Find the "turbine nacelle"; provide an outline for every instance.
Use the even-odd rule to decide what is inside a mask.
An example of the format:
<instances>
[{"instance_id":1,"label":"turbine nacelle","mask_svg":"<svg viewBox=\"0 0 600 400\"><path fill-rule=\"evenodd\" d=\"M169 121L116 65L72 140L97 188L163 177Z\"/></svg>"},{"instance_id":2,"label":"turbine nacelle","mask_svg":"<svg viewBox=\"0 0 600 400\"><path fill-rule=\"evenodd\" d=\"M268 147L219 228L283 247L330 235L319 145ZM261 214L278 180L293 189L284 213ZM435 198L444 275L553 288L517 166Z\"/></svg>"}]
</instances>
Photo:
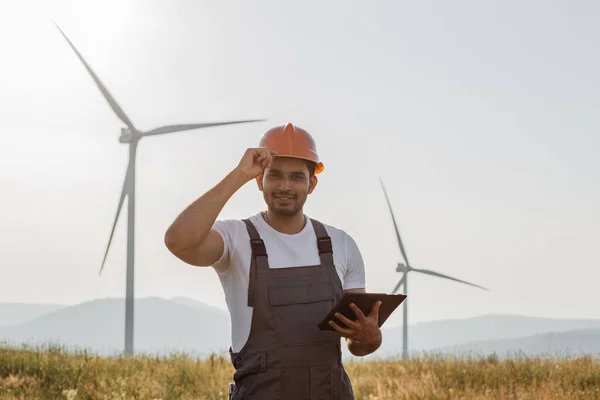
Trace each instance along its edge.
<instances>
[{"instance_id":1,"label":"turbine nacelle","mask_svg":"<svg viewBox=\"0 0 600 400\"><path fill-rule=\"evenodd\" d=\"M134 136L131 130L128 128L123 127L122 129L121 127L121 135L119 139L119 142L122 143L131 143L133 139Z\"/></svg>"},{"instance_id":2,"label":"turbine nacelle","mask_svg":"<svg viewBox=\"0 0 600 400\"><path fill-rule=\"evenodd\" d=\"M399 263L398 262L396 271L399 272L406 272L410 270L410 267L408 267L403 263Z\"/></svg>"}]
</instances>

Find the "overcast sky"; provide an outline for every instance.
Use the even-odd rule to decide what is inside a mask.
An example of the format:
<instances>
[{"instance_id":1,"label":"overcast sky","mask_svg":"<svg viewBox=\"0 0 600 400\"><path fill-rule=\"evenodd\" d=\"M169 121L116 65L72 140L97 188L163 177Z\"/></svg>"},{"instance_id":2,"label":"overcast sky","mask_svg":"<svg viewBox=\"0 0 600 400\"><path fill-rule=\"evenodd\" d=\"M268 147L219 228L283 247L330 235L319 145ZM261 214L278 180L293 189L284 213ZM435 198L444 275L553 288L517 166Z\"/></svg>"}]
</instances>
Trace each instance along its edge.
<instances>
[{"instance_id":1,"label":"overcast sky","mask_svg":"<svg viewBox=\"0 0 600 400\"><path fill-rule=\"evenodd\" d=\"M121 124L85 70L52 23L53 18L70 37L136 125L142 130L166 124L268 117L268 122L193 131L144 139L139 146L137 185L136 296L184 296L225 308L224 295L214 270L190 267L169 254L163 243L164 231L180 211L234 168L246 147L255 146L261 133L275 125L292 122L313 133L326 168L306 206L306 214L348 231L357 241L366 263L368 291L391 291L400 276L394 269L401 257L378 177L384 178L413 267L431 269L492 288L491 293L429 276L409 275L410 322L498 313L559 317L600 317L599 301L600 177L600 92L600 4L596 1L334 1L322 2L157 0L49 1L1 2L0 17L0 163L0 301L73 304L95 298L125 296L126 214L122 215L103 275L98 274L116 208L127 161L127 146L118 142ZM234 196L221 213L221 218L242 218L264 209L263 197L251 181Z\"/></svg>"}]
</instances>

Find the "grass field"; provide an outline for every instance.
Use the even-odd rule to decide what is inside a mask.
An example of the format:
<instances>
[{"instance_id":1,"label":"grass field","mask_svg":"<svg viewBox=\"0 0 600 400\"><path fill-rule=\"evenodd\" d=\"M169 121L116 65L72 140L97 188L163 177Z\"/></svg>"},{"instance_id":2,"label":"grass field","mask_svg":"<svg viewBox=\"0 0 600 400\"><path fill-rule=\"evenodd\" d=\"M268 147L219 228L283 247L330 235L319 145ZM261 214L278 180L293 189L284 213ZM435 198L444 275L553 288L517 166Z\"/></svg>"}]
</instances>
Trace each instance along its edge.
<instances>
[{"instance_id":1,"label":"grass field","mask_svg":"<svg viewBox=\"0 0 600 400\"><path fill-rule=\"evenodd\" d=\"M131 359L103 358L81 352L69 353L57 346L35 349L24 349L0 347L0 399L100 399L104 400L147 399L227 399L226 389L233 370L227 357L214 356L201 361L183 355L163 358L137 356ZM494 358L452 360L437 358L421 358L408 361L375 361L346 363L346 367L353 383L357 400L412 399L600 399L600 363L592 358L553 360L534 359L515 361L500 361Z\"/></svg>"}]
</instances>

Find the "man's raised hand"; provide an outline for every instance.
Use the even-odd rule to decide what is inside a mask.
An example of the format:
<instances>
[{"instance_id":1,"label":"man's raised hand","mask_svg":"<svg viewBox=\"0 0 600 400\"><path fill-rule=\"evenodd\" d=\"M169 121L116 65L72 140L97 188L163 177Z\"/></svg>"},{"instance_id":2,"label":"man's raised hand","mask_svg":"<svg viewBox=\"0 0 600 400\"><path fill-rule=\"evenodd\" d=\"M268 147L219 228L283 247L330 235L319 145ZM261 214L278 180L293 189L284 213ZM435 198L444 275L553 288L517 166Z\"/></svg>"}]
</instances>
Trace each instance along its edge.
<instances>
[{"instance_id":1,"label":"man's raised hand","mask_svg":"<svg viewBox=\"0 0 600 400\"><path fill-rule=\"evenodd\" d=\"M265 148L248 148L245 152L238 165L237 168L244 176L248 181L254 179L264 171L264 169L270 167L273 161L273 155L277 155L276 151Z\"/></svg>"}]
</instances>

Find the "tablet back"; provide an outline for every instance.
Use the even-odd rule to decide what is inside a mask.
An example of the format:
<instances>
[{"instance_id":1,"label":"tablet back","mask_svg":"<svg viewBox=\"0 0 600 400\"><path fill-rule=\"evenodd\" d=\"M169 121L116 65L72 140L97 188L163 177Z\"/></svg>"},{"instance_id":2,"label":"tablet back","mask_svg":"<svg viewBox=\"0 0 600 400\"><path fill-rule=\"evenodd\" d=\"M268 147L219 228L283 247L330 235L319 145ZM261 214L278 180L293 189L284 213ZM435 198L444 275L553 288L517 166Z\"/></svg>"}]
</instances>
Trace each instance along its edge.
<instances>
[{"instance_id":1,"label":"tablet back","mask_svg":"<svg viewBox=\"0 0 600 400\"><path fill-rule=\"evenodd\" d=\"M373 306L378 300L382 302L380 307L378 317L379 326L380 328L383 324L401 303L405 300L407 296L403 294L369 293L346 293L339 302L318 325L319 329L324 330L335 330L328 324L331 319L338 325L343 328L348 327L333 315L338 312L354 322L357 318L354 312L350 307L350 303L354 303L366 316L370 313Z\"/></svg>"}]
</instances>

